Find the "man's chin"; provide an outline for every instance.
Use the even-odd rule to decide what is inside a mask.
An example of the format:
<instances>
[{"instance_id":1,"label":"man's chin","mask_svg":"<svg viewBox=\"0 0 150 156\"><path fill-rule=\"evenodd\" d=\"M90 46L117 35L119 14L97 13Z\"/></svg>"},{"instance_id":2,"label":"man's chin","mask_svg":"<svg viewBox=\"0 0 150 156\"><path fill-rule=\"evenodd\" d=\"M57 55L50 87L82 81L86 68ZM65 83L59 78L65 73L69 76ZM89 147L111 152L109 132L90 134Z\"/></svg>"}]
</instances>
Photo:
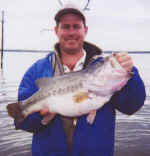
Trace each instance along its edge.
<instances>
[{"instance_id":1,"label":"man's chin","mask_svg":"<svg viewBox=\"0 0 150 156\"><path fill-rule=\"evenodd\" d=\"M75 48L71 47L73 48L67 48L66 47L65 52L69 54L74 54L80 52L80 49L79 48Z\"/></svg>"}]
</instances>

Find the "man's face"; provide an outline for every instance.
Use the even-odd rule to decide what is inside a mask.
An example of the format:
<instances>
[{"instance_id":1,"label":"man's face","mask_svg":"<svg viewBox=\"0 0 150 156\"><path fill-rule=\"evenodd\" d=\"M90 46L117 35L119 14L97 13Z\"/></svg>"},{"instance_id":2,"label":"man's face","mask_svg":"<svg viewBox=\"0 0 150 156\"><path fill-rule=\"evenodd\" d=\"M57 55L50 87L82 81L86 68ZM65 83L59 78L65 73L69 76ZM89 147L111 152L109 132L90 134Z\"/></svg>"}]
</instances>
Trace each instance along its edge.
<instances>
[{"instance_id":1,"label":"man's face","mask_svg":"<svg viewBox=\"0 0 150 156\"><path fill-rule=\"evenodd\" d=\"M55 31L58 37L60 45L61 51L71 54L82 51L83 46L83 42L87 32L88 28L84 25L82 19L77 15L71 14L67 14L63 16L62 16L58 26L55 27Z\"/></svg>"}]
</instances>

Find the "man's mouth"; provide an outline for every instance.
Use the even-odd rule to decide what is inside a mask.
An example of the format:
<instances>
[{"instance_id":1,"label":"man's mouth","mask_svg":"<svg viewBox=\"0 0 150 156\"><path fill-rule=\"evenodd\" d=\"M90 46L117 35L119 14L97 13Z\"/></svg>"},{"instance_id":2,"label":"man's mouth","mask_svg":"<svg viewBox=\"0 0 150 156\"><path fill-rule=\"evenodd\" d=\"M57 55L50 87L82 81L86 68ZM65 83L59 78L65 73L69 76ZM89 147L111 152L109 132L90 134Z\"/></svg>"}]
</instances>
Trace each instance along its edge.
<instances>
[{"instance_id":1,"label":"man's mouth","mask_svg":"<svg viewBox=\"0 0 150 156\"><path fill-rule=\"evenodd\" d=\"M77 41L77 39L65 39L68 41Z\"/></svg>"},{"instance_id":2,"label":"man's mouth","mask_svg":"<svg viewBox=\"0 0 150 156\"><path fill-rule=\"evenodd\" d=\"M73 44L77 42L78 41L74 39L70 39L66 41L69 42L67 43Z\"/></svg>"}]
</instances>

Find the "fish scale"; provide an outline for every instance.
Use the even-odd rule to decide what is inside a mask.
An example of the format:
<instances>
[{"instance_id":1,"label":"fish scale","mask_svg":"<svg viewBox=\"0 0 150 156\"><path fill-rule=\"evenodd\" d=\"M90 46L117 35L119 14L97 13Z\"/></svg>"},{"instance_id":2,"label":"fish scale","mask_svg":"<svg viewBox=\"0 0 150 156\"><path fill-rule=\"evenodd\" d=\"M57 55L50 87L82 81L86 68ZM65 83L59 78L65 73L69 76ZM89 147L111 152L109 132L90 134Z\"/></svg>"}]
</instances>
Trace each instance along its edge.
<instances>
[{"instance_id":1,"label":"fish scale","mask_svg":"<svg viewBox=\"0 0 150 156\"><path fill-rule=\"evenodd\" d=\"M22 102L20 102L21 104L21 109L23 110L30 106L31 105L33 104L31 103L37 103L35 102L43 99L47 97L53 96L62 95L66 94L70 92L74 92L83 87L83 85L81 81L80 81L76 83L63 88L59 87L61 88L57 88L57 91L56 89L50 90L48 89L50 88L42 88L41 91L40 89L38 93L34 93L31 98L28 99Z\"/></svg>"}]
</instances>

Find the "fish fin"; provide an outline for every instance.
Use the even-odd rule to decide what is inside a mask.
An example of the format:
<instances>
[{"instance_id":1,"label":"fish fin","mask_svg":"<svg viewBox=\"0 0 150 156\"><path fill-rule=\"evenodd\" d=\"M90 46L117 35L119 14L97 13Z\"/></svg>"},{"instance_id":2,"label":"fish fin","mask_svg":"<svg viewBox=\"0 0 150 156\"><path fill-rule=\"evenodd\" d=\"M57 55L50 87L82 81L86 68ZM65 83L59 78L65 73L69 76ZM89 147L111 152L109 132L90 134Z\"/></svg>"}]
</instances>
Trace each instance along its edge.
<instances>
[{"instance_id":1,"label":"fish fin","mask_svg":"<svg viewBox=\"0 0 150 156\"><path fill-rule=\"evenodd\" d=\"M12 103L7 105L6 108L9 116L13 118L13 119L22 120L24 117L21 110L19 106L19 102L15 102L17 103Z\"/></svg>"},{"instance_id":2,"label":"fish fin","mask_svg":"<svg viewBox=\"0 0 150 156\"><path fill-rule=\"evenodd\" d=\"M88 92L78 92L77 94L73 96L73 101L76 103L80 103L87 99L88 97Z\"/></svg>"},{"instance_id":3,"label":"fish fin","mask_svg":"<svg viewBox=\"0 0 150 156\"><path fill-rule=\"evenodd\" d=\"M92 110L92 112L91 110L87 117L87 122L92 125L95 119L96 115L96 110Z\"/></svg>"},{"instance_id":4,"label":"fish fin","mask_svg":"<svg viewBox=\"0 0 150 156\"><path fill-rule=\"evenodd\" d=\"M45 78L41 78L36 80L35 82L38 88L46 88L44 87L51 85L49 84L53 84L54 80L52 78L46 77Z\"/></svg>"},{"instance_id":5,"label":"fish fin","mask_svg":"<svg viewBox=\"0 0 150 156\"><path fill-rule=\"evenodd\" d=\"M49 113L45 116L44 117L41 122L43 125L46 125L55 117L56 113Z\"/></svg>"}]
</instances>

